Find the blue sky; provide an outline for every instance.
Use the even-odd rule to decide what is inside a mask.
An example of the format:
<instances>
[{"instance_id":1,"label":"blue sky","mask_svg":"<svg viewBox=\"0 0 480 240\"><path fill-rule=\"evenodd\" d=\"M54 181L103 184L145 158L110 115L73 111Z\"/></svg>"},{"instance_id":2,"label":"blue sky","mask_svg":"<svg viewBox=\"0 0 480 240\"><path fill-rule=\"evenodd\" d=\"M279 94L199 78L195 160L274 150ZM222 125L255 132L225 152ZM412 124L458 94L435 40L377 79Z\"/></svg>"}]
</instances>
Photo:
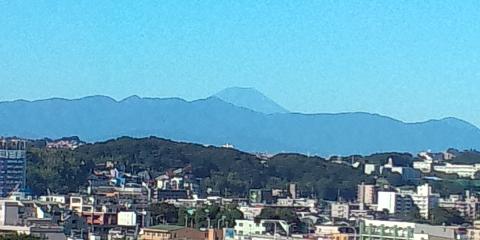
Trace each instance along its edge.
<instances>
[{"instance_id":1,"label":"blue sky","mask_svg":"<svg viewBox=\"0 0 480 240\"><path fill-rule=\"evenodd\" d=\"M419 121L450 116L459 117L480 126L480 80L480 2L474 1L204 1L4 1L0 2L0 100L60 97L74 98L94 94L104 94L119 99L132 95L162 97L177 96L189 99L203 98L229 86L253 86L290 110L304 112L330 112L363 111L383 114L406 121Z\"/></svg>"}]
</instances>

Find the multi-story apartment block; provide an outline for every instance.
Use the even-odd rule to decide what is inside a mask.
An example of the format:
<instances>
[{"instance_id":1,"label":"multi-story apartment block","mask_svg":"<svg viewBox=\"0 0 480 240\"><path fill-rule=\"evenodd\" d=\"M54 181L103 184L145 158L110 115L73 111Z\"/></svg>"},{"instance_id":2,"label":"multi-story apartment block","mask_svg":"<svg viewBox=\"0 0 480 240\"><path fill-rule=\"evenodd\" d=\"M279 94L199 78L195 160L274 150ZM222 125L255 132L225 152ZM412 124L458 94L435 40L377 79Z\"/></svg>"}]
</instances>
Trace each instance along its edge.
<instances>
[{"instance_id":1,"label":"multi-story apartment block","mask_svg":"<svg viewBox=\"0 0 480 240\"><path fill-rule=\"evenodd\" d=\"M411 197L413 201L413 202L418 208L421 216L426 219L429 219L430 215L430 210L437 206L438 206L440 195L432 192L432 187L428 184L423 184L425 185L417 186L417 190L416 193L412 194Z\"/></svg>"},{"instance_id":2,"label":"multi-story apartment block","mask_svg":"<svg viewBox=\"0 0 480 240\"><path fill-rule=\"evenodd\" d=\"M358 202L363 204L370 205L376 203L376 186L374 185L367 185L363 183L359 185L358 184L357 200Z\"/></svg>"},{"instance_id":3,"label":"multi-story apartment block","mask_svg":"<svg viewBox=\"0 0 480 240\"><path fill-rule=\"evenodd\" d=\"M413 202L411 198L411 197L403 195L399 193L392 191L379 191L378 194L378 198L377 211L382 211L387 210L390 215L399 214L410 211L411 210L413 206Z\"/></svg>"},{"instance_id":4,"label":"multi-story apartment block","mask_svg":"<svg viewBox=\"0 0 480 240\"><path fill-rule=\"evenodd\" d=\"M20 190L25 188L26 164L26 142L22 140L14 140L0 139L0 197L5 197L11 192Z\"/></svg>"},{"instance_id":5,"label":"multi-story apartment block","mask_svg":"<svg viewBox=\"0 0 480 240\"><path fill-rule=\"evenodd\" d=\"M469 195L468 193L466 198L465 198L459 195L450 195L449 198L441 199L439 201L439 206L443 208L446 208L458 210L462 216L466 218L471 220L475 220L479 216L478 212L480 209L480 202L477 198L472 196L467 196Z\"/></svg>"},{"instance_id":6,"label":"multi-story apartment block","mask_svg":"<svg viewBox=\"0 0 480 240\"><path fill-rule=\"evenodd\" d=\"M420 214L423 218L427 219L429 218L430 210L438 205L439 199L440 198L439 194L432 193L432 189L430 185L426 184L417 187L416 191L403 191L399 192L389 191L380 191L378 194L378 201L377 210L382 211L386 209L391 214L399 214L407 212L411 210L413 206L418 207Z\"/></svg>"}]
</instances>

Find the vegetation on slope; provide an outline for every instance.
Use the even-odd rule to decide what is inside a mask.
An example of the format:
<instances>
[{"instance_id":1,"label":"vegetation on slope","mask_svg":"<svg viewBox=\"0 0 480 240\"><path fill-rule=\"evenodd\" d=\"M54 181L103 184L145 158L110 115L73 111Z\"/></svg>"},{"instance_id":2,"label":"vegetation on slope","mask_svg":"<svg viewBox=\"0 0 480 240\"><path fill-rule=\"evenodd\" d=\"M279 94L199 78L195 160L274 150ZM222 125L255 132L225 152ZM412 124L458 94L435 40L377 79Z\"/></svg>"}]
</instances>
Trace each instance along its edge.
<instances>
[{"instance_id":1,"label":"vegetation on slope","mask_svg":"<svg viewBox=\"0 0 480 240\"><path fill-rule=\"evenodd\" d=\"M318 157L309 157L297 154L282 154L274 156L265 162L253 155L232 149L213 147L208 147L196 144L175 142L154 137L135 139L127 137L123 137L118 139L100 143L84 145L74 150L61 150L32 147L28 153L27 185L37 194L45 193L49 188L52 192L63 193L77 191L80 186L85 186L87 178L95 164L110 161L123 165L127 171L137 172L143 170L148 170L155 176L160 174L169 169L183 167L190 165L195 176L203 179L202 184L203 189L209 187L218 192L232 196L246 196L250 188L276 187L283 188L289 183L297 183L301 191L315 194L320 198L335 199L339 193L343 198L350 199L355 197L356 187L360 182L370 180L359 170L346 165L332 163Z\"/></svg>"}]
</instances>

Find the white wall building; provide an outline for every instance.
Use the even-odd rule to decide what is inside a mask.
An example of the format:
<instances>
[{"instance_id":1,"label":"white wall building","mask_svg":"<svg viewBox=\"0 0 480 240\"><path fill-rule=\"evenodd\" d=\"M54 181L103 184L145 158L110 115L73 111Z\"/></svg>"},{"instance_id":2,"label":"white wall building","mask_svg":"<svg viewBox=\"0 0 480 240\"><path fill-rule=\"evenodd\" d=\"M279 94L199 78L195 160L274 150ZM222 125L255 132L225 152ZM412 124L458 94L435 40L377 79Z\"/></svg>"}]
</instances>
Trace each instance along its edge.
<instances>
[{"instance_id":1,"label":"white wall building","mask_svg":"<svg viewBox=\"0 0 480 240\"><path fill-rule=\"evenodd\" d=\"M129 211L122 211L117 214L117 222L119 226L136 226L137 224L137 215L135 212Z\"/></svg>"},{"instance_id":2,"label":"white wall building","mask_svg":"<svg viewBox=\"0 0 480 240\"><path fill-rule=\"evenodd\" d=\"M48 195L46 196L40 196L39 200L43 202L50 202L64 204L66 203L66 197L62 195Z\"/></svg>"},{"instance_id":3,"label":"white wall building","mask_svg":"<svg viewBox=\"0 0 480 240\"><path fill-rule=\"evenodd\" d=\"M388 210L390 214L399 214L404 213L411 210L414 204L419 210L420 214L423 218L428 219L431 209L437 206L441 195L433 193L430 185L425 184L417 187L416 192L412 191L403 191L399 192L387 191L382 191L378 192L378 200L377 211L383 211L384 209Z\"/></svg>"},{"instance_id":4,"label":"white wall building","mask_svg":"<svg viewBox=\"0 0 480 240\"><path fill-rule=\"evenodd\" d=\"M377 172L378 167L374 164L365 164L364 167L364 172L366 175L370 175Z\"/></svg>"},{"instance_id":5,"label":"white wall building","mask_svg":"<svg viewBox=\"0 0 480 240\"><path fill-rule=\"evenodd\" d=\"M428 160L424 160L426 161L414 161L413 164L413 168L418 170L424 173L430 173L432 170L432 161Z\"/></svg>"},{"instance_id":6,"label":"white wall building","mask_svg":"<svg viewBox=\"0 0 480 240\"><path fill-rule=\"evenodd\" d=\"M475 173L479 171L480 171L480 164L475 164L471 165L465 164L467 165L445 163L447 164L443 165L439 165L433 167L435 171L441 172L449 174L456 174L460 177L473 179L475 177Z\"/></svg>"},{"instance_id":7,"label":"white wall building","mask_svg":"<svg viewBox=\"0 0 480 240\"><path fill-rule=\"evenodd\" d=\"M390 213L388 214L393 214L397 213L397 209L396 209L398 198L397 200L398 193L390 191L380 191L378 192L377 203L377 211L382 211L386 210Z\"/></svg>"},{"instance_id":8,"label":"white wall building","mask_svg":"<svg viewBox=\"0 0 480 240\"><path fill-rule=\"evenodd\" d=\"M235 224L236 223L234 228L236 235L245 236L257 235L261 235L265 234L266 228L261 222L256 224L254 220L235 220Z\"/></svg>"},{"instance_id":9,"label":"white wall building","mask_svg":"<svg viewBox=\"0 0 480 240\"><path fill-rule=\"evenodd\" d=\"M432 187L428 184L423 184L425 185L417 186L417 190L416 194L411 195L413 202L419 209L420 214L423 218L427 219L429 218L430 210L437 206L438 206L440 195L432 192Z\"/></svg>"},{"instance_id":10,"label":"white wall building","mask_svg":"<svg viewBox=\"0 0 480 240\"><path fill-rule=\"evenodd\" d=\"M350 207L348 203L332 203L331 206L331 216L332 218L349 219L350 209Z\"/></svg>"}]
</instances>

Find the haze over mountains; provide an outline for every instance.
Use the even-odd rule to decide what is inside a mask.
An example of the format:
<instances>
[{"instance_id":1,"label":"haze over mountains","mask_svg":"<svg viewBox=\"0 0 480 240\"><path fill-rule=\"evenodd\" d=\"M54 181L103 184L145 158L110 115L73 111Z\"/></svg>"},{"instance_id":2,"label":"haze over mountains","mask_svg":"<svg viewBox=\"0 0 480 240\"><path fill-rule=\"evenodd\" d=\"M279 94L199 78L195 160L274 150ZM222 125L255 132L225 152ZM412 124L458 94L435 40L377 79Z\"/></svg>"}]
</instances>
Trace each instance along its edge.
<instances>
[{"instance_id":1,"label":"haze over mountains","mask_svg":"<svg viewBox=\"0 0 480 240\"><path fill-rule=\"evenodd\" d=\"M141 137L154 135L175 140L217 145L229 143L242 150L254 152L297 152L323 155L342 154L367 154L377 152L396 151L415 152L425 150L441 151L451 147L461 149L480 148L480 130L470 123L454 118L448 118L417 123L406 123L381 115L365 113L311 114L291 113L256 90L249 88L229 88L209 98L189 102L179 98L141 98L135 95L120 101L104 96L93 96L71 100L57 98L34 101L19 100L8 102L0 102L0 135L33 138L56 138L75 135L86 141L99 141L121 136Z\"/></svg>"}]
</instances>

